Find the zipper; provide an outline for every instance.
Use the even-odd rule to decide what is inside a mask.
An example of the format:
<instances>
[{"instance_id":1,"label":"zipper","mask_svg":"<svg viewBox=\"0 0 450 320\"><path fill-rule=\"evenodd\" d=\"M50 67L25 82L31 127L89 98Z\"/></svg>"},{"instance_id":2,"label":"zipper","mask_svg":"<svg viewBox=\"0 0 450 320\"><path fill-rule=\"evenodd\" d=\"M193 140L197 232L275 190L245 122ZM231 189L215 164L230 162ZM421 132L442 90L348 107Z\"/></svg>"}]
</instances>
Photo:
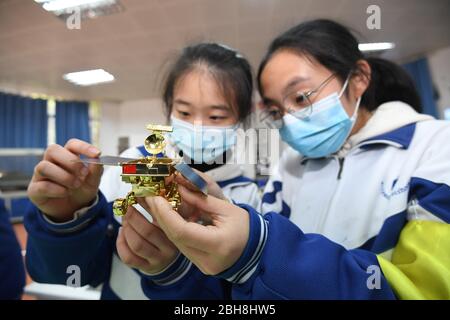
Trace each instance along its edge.
<instances>
[{"instance_id":1,"label":"zipper","mask_svg":"<svg viewBox=\"0 0 450 320\"><path fill-rule=\"evenodd\" d=\"M337 177L337 180L340 180L341 178L342 173L343 169L343 166L345 161L345 157L341 157L343 158L338 158L339 165L339 169Z\"/></svg>"},{"instance_id":2,"label":"zipper","mask_svg":"<svg viewBox=\"0 0 450 320\"><path fill-rule=\"evenodd\" d=\"M336 184L332 195L329 201L328 207L326 212L322 218L318 226L317 231L318 233L323 234L324 227L324 223L327 219L330 211L331 206L333 205L336 194L336 190L338 190L340 181L342 176L343 169L345 161L345 158L349 156L353 151L358 149L362 146L370 144L375 142L370 141L370 142L361 143L351 148L344 157L339 157L335 155L334 157L338 162L339 167L338 172L336 179ZM392 145L396 145L398 144L392 143L386 143Z\"/></svg>"},{"instance_id":3,"label":"zipper","mask_svg":"<svg viewBox=\"0 0 450 320\"><path fill-rule=\"evenodd\" d=\"M324 228L324 222L327 220L330 210L335 198L336 190L338 190L339 185L343 166L345 158L338 158L336 155L335 158L338 161L339 165L339 169L337 177L335 186L332 194L329 200L328 204L327 209L320 222L318 225L317 232L321 234L323 234Z\"/></svg>"}]
</instances>

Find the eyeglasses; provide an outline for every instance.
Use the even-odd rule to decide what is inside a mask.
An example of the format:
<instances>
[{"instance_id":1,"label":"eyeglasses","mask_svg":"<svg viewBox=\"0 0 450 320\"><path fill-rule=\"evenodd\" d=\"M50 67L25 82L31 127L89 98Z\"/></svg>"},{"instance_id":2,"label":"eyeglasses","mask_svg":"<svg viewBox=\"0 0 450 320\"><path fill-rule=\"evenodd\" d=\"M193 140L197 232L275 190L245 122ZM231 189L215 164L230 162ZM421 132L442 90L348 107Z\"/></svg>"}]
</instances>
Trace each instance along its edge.
<instances>
[{"instance_id":1,"label":"eyeglasses","mask_svg":"<svg viewBox=\"0 0 450 320\"><path fill-rule=\"evenodd\" d=\"M312 114L313 110L313 103L311 99L312 95L318 92L326 86L335 76L334 72L318 86L315 89L304 92L294 91L290 93L285 96L282 103L283 109L277 108L274 110L264 110L260 118L260 122L264 123L270 127L274 127L279 128L283 125L282 118L285 113L289 113L300 119L306 119Z\"/></svg>"}]
</instances>

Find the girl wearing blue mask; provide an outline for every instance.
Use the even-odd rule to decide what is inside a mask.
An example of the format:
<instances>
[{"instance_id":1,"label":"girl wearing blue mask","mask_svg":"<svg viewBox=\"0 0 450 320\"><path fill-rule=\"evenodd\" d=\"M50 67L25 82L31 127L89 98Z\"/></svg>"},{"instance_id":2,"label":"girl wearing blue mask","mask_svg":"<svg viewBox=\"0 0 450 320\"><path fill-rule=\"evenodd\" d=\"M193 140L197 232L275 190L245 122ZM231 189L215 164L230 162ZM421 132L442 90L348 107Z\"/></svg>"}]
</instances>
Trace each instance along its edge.
<instances>
[{"instance_id":1,"label":"girl wearing blue mask","mask_svg":"<svg viewBox=\"0 0 450 320\"><path fill-rule=\"evenodd\" d=\"M195 287L202 284L209 289L201 297L250 299L450 299L450 173L450 124L419 113L420 101L409 76L396 64L377 58L367 58L360 52L356 38L343 25L327 20L313 20L294 27L273 40L259 69L258 82L264 108L270 117L269 123L279 128L281 138L290 146L282 155L277 168L269 181L259 207L255 208L245 204L235 205L221 199L219 194L203 197L185 188L180 189L186 208L209 217L209 225L205 226L185 221L173 212L165 200L157 197L145 200L167 236L205 275L202 279L187 275L177 284L184 287L174 296L187 298L197 293ZM155 292L154 288L143 282L145 292Z\"/></svg>"},{"instance_id":2,"label":"girl wearing blue mask","mask_svg":"<svg viewBox=\"0 0 450 320\"><path fill-rule=\"evenodd\" d=\"M68 266L75 265L80 268L81 277L79 285L102 285L102 299L146 299L154 296L145 294L141 287L141 278L164 293L164 289L192 270L192 264L167 238L158 226L157 221L149 222L133 207L128 208L127 215L121 219L113 218L112 205L114 199L125 196L131 186L120 181L120 167L110 167L102 174L101 168L94 166L85 168L75 161L82 154L88 157L99 156L99 150L85 142L73 138L64 147L53 145L47 149L43 160L36 168L33 180L29 187L29 196L35 205L30 210L25 221L29 236L27 252L27 264L30 275L38 282L65 284L70 274L66 273ZM244 168L234 162L233 147L236 141L236 129L250 113L252 106L252 77L249 63L237 52L227 47L211 43L203 43L185 48L170 69L164 85L163 100L170 121L174 128L166 154L171 157L184 157L185 161L217 182L216 189L211 189L232 201L257 204L259 199L257 185L244 176ZM125 151L121 156L132 158L148 156L143 145Z\"/></svg>"}]
</instances>

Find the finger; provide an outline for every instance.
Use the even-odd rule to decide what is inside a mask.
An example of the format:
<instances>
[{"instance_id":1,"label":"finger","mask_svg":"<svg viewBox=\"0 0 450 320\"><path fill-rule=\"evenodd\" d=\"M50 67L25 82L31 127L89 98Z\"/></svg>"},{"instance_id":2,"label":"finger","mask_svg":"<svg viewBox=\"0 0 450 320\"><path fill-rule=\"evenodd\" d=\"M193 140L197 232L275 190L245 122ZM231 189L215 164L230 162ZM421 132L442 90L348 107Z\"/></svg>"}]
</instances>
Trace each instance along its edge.
<instances>
[{"instance_id":1,"label":"finger","mask_svg":"<svg viewBox=\"0 0 450 320\"><path fill-rule=\"evenodd\" d=\"M194 222L198 222L199 218L200 220L201 213L198 208L194 207L187 203L183 201L181 201L180 205L177 211L186 221Z\"/></svg>"},{"instance_id":2,"label":"finger","mask_svg":"<svg viewBox=\"0 0 450 320\"><path fill-rule=\"evenodd\" d=\"M195 248L201 248L208 252L216 247L217 238L214 234L215 230L213 226L205 226L192 222L185 221L177 212L173 210L170 204L163 197L147 197L145 199L150 208L151 211L158 221L160 226L167 236L177 247L181 244Z\"/></svg>"},{"instance_id":3,"label":"finger","mask_svg":"<svg viewBox=\"0 0 450 320\"><path fill-rule=\"evenodd\" d=\"M223 209L233 205L226 201L216 198L210 195L205 196L205 195L198 192L194 192L187 188L182 185L178 185L178 190L183 201L189 205L197 208L207 213L220 213Z\"/></svg>"},{"instance_id":4,"label":"finger","mask_svg":"<svg viewBox=\"0 0 450 320\"><path fill-rule=\"evenodd\" d=\"M71 152L77 155L83 155L87 157L94 158L98 157L100 155L101 151L93 145L81 140L77 139L71 139L66 143L65 148Z\"/></svg>"},{"instance_id":5,"label":"finger","mask_svg":"<svg viewBox=\"0 0 450 320\"><path fill-rule=\"evenodd\" d=\"M156 258L160 256L159 250L152 244L147 241L137 233L129 223L122 227L122 229L126 242L133 253L147 260Z\"/></svg>"},{"instance_id":6,"label":"finger","mask_svg":"<svg viewBox=\"0 0 450 320\"><path fill-rule=\"evenodd\" d=\"M221 188L220 187L211 177L206 174L195 169L193 169L197 174L201 176L207 183L207 193L221 199L226 199ZM192 191L201 193L200 192L200 190L195 186L180 173L178 171L175 177L175 181L180 185L182 185Z\"/></svg>"},{"instance_id":7,"label":"finger","mask_svg":"<svg viewBox=\"0 0 450 320\"><path fill-rule=\"evenodd\" d=\"M93 145L81 140L77 139L71 139L66 143L65 148L71 152L77 155L83 155L87 157L94 158L98 158L102 152ZM88 183L93 185L97 185L103 172L103 166L95 164L89 164L87 168L89 175L89 179Z\"/></svg>"},{"instance_id":8,"label":"finger","mask_svg":"<svg viewBox=\"0 0 450 320\"><path fill-rule=\"evenodd\" d=\"M63 198L68 196L69 190L61 185L48 181L36 181L29 184L27 191L28 195L30 199L34 202L39 202L44 199L53 198Z\"/></svg>"},{"instance_id":9,"label":"finger","mask_svg":"<svg viewBox=\"0 0 450 320\"><path fill-rule=\"evenodd\" d=\"M145 270L150 267L150 263L146 260L133 253L126 241L124 235L122 228L120 228L116 244L117 251L120 258L125 264L134 268Z\"/></svg>"},{"instance_id":10,"label":"finger","mask_svg":"<svg viewBox=\"0 0 450 320\"><path fill-rule=\"evenodd\" d=\"M89 173L88 169L82 163L78 162L79 158L78 155L73 153L67 149L57 144L53 144L48 147L44 155L44 160L54 163L59 166L63 168L67 171L75 175L79 176L83 178Z\"/></svg>"},{"instance_id":11,"label":"finger","mask_svg":"<svg viewBox=\"0 0 450 320\"><path fill-rule=\"evenodd\" d=\"M136 200L139 205L152 217L153 221L154 223L155 221L155 217L153 217L149 207L147 203L146 202L144 197L137 197Z\"/></svg>"},{"instance_id":12,"label":"finger","mask_svg":"<svg viewBox=\"0 0 450 320\"><path fill-rule=\"evenodd\" d=\"M155 217L151 215L150 209L145 201L146 200L142 197L137 197L136 200L139 206L140 205L141 206L144 212L143 212L135 207L133 208L135 209L149 222L158 227L159 227L158 223Z\"/></svg>"},{"instance_id":13,"label":"finger","mask_svg":"<svg viewBox=\"0 0 450 320\"><path fill-rule=\"evenodd\" d=\"M198 188L192 183L184 177L181 173L177 172L176 171L174 179L177 184L182 185L189 189L193 191L199 192Z\"/></svg>"},{"instance_id":14,"label":"finger","mask_svg":"<svg viewBox=\"0 0 450 320\"><path fill-rule=\"evenodd\" d=\"M174 182L176 175L176 171L173 175L172 173L171 175L164 178L165 184L166 185L168 185L172 183L173 182Z\"/></svg>"},{"instance_id":15,"label":"finger","mask_svg":"<svg viewBox=\"0 0 450 320\"><path fill-rule=\"evenodd\" d=\"M174 246L167 237L162 230L153 224L148 222L134 207L130 207L125 217L127 221L131 226L140 236L153 245L160 251L170 250L174 249Z\"/></svg>"},{"instance_id":16,"label":"finger","mask_svg":"<svg viewBox=\"0 0 450 320\"><path fill-rule=\"evenodd\" d=\"M103 165L93 164L89 164L87 168L88 170L89 175L87 176L86 183L92 186L98 186L100 180L104 170Z\"/></svg>"},{"instance_id":17,"label":"finger","mask_svg":"<svg viewBox=\"0 0 450 320\"><path fill-rule=\"evenodd\" d=\"M199 219L200 215L195 213L191 206L187 206L181 202L179 210L178 208L178 212L185 220L190 221L197 222ZM144 197L139 197L137 198L136 198L139 205L143 207L143 208L152 218L152 224L153 224L159 228L161 228L160 227L157 220L156 219L152 214L149 207L146 202Z\"/></svg>"},{"instance_id":18,"label":"finger","mask_svg":"<svg viewBox=\"0 0 450 320\"><path fill-rule=\"evenodd\" d=\"M36 181L45 180L50 180L50 181L65 187L68 188L77 188L81 186L82 182L80 179L53 163L46 160L43 160L37 164L34 170L35 176Z\"/></svg>"}]
</instances>

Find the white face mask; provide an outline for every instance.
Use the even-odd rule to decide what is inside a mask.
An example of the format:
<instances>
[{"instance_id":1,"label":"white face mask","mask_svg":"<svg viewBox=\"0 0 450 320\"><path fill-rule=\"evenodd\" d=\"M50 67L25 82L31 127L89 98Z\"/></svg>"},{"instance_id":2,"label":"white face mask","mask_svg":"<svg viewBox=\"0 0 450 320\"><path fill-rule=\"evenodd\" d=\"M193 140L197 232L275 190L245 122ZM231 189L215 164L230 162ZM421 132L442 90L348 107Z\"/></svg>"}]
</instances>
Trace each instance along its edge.
<instances>
[{"instance_id":1,"label":"white face mask","mask_svg":"<svg viewBox=\"0 0 450 320\"><path fill-rule=\"evenodd\" d=\"M190 123L171 116L171 124L173 128L173 132L170 135L173 141L183 152L183 154L187 156L195 162L193 163L211 163L225 152L235 145L237 140L236 133L237 125L223 127L209 126L194 125Z\"/></svg>"}]
</instances>

